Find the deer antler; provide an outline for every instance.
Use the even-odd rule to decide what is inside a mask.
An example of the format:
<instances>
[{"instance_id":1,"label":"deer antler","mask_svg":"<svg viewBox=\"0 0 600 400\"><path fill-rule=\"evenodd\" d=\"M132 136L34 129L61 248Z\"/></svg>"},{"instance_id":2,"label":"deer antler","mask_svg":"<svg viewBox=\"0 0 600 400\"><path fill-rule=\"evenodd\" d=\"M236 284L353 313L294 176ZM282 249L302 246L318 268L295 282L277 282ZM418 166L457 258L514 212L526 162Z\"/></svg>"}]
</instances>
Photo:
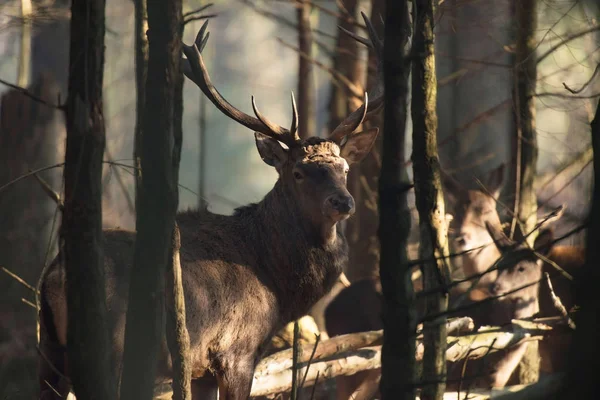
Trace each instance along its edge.
<instances>
[{"instance_id":1,"label":"deer antler","mask_svg":"<svg viewBox=\"0 0 600 400\"><path fill-rule=\"evenodd\" d=\"M378 61L378 67L379 83L375 90L375 94L369 102L366 92L364 104L347 116L330 134L329 139L340 144L342 138L356 130L365 119L380 109L383 104L384 93L382 79L383 42L378 36L372 24L364 12L360 12L362 16L367 28L369 39L363 38L347 30L340 26L338 26L343 32L359 42L374 50Z\"/></svg>"},{"instance_id":2,"label":"deer antler","mask_svg":"<svg viewBox=\"0 0 600 400\"><path fill-rule=\"evenodd\" d=\"M293 92L292 95L292 105L293 117L291 127L289 130L272 122L259 112L255 102L254 97L252 97L252 105L256 118L253 117L239 110L229 103L218 91L214 86L211 80L203 60L201 53L205 46L209 37L209 32L206 32L208 19L200 29L195 40L194 44L190 46L182 44L183 51L187 58L182 59L182 66L184 74L197 85L215 106L224 114L230 118L252 130L257 131L284 143L289 147L295 146L300 140L297 131L297 110Z\"/></svg>"}]
</instances>

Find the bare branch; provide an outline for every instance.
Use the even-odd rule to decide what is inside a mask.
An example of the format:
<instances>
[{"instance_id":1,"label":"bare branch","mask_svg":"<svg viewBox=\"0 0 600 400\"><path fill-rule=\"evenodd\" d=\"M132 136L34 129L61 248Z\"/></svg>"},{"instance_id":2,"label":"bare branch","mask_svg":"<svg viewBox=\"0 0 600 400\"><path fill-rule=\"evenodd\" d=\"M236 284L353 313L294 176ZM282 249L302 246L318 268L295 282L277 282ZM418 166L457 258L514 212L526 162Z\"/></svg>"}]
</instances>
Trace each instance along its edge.
<instances>
[{"instance_id":1,"label":"bare branch","mask_svg":"<svg viewBox=\"0 0 600 400\"><path fill-rule=\"evenodd\" d=\"M16 274L4 267L0 267L1 270L18 282L28 289L35 293L36 293L36 289L31 285L28 283L23 279Z\"/></svg>"},{"instance_id":2,"label":"bare branch","mask_svg":"<svg viewBox=\"0 0 600 400\"><path fill-rule=\"evenodd\" d=\"M26 89L8 82L0 78L0 83L13 89L18 91L24 95L41 104L43 104L51 108L57 109L62 111L66 110L64 105L59 105L51 103L37 96Z\"/></svg>"},{"instance_id":3,"label":"bare branch","mask_svg":"<svg viewBox=\"0 0 600 400\"><path fill-rule=\"evenodd\" d=\"M561 315L565 320L569 327L574 330L576 326L574 322L570 317L568 312L558 296L555 293L548 273L544 272L546 283L548 287L552 301L554 306Z\"/></svg>"},{"instance_id":4,"label":"bare branch","mask_svg":"<svg viewBox=\"0 0 600 400\"><path fill-rule=\"evenodd\" d=\"M286 42L280 38L276 38L283 46L288 48L296 52L303 58L317 66L326 72L331 76L335 83L343 89L347 90L350 94L358 99L362 100L364 96L363 88L358 87L355 83L352 82L345 76L332 68L329 67L317 60L302 52L296 47Z\"/></svg>"},{"instance_id":5,"label":"bare branch","mask_svg":"<svg viewBox=\"0 0 600 400\"><path fill-rule=\"evenodd\" d=\"M562 83L565 88L565 89L574 94L578 94L580 93L587 88L587 87L594 79L600 70L600 64L597 64L597 65L592 75L589 80L585 83L583 85L580 89L574 90L576 89L572 89L564 82Z\"/></svg>"},{"instance_id":6,"label":"bare branch","mask_svg":"<svg viewBox=\"0 0 600 400\"><path fill-rule=\"evenodd\" d=\"M42 178L36 173L32 174L40 184L45 193L54 201L60 210L61 211L65 210L64 209L64 203L60 195L52 189L50 185ZM33 172L30 169L29 172Z\"/></svg>"},{"instance_id":7,"label":"bare branch","mask_svg":"<svg viewBox=\"0 0 600 400\"><path fill-rule=\"evenodd\" d=\"M600 31L600 26L596 25L585 30L578 32L567 37L559 43L555 45L541 55L537 59L537 64L539 64L545 59L558 49L571 41L586 35L593 32Z\"/></svg>"}]
</instances>

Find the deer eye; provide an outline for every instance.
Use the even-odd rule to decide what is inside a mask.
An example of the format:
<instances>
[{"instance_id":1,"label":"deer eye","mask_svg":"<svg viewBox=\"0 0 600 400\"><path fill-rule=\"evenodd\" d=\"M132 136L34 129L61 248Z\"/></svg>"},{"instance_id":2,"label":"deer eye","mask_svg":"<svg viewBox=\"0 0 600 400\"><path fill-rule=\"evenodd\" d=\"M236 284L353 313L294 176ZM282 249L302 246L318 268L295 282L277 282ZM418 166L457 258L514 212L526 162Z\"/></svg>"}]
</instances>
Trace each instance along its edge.
<instances>
[{"instance_id":1,"label":"deer eye","mask_svg":"<svg viewBox=\"0 0 600 400\"><path fill-rule=\"evenodd\" d=\"M525 271L525 267L523 266L519 266L518 268L518 272L523 272Z\"/></svg>"},{"instance_id":2,"label":"deer eye","mask_svg":"<svg viewBox=\"0 0 600 400\"><path fill-rule=\"evenodd\" d=\"M303 174L298 171L294 171L293 174L294 178L298 181L302 180L304 178Z\"/></svg>"},{"instance_id":3,"label":"deer eye","mask_svg":"<svg viewBox=\"0 0 600 400\"><path fill-rule=\"evenodd\" d=\"M345 169L344 172L345 175L348 175L349 171L349 169Z\"/></svg>"}]
</instances>

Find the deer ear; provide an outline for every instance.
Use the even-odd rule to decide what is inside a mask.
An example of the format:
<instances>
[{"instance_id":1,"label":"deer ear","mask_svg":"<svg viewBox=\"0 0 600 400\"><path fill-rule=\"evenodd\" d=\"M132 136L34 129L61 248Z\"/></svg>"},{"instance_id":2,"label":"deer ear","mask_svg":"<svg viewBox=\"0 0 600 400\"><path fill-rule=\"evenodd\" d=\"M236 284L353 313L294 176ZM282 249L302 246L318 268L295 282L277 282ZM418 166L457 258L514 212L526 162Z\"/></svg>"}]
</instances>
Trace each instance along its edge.
<instances>
[{"instance_id":1,"label":"deer ear","mask_svg":"<svg viewBox=\"0 0 600 400\"><path fill-rule=\"evenodd\" d=\"M543 255L547 256L552 248L552 243L554 240L554 232L552 228L546 228L544 229L540 229L538 235L535 240L534 245L534 249Z\"/></svg>"},{"instance_id":2,"label":"deer ear","mask_svg":"<svg viewBox=\"0 0 600 400\"><path fill-rule=\"evenodd\" d=\"M501 164L500 166L490 172L488 176L486 188L493 197L496 201L499 197L504 177L504 173L505 165Z\"/></svg>"},{"instance_id":3,"label":"deer ear","mask_svg":"<svg viewBox=\"0 0 600 400\"><path fill-rule=\"evenodd\" d=\"M377 137L379 130L378 128L373 128L357 133L352 133L346 136L346 140L341 147L341 156L350 164L360 162L370 151Z\"/></svg>"},{"instance_id":4,"label":"deer ear","mask_svg":"<svg viewBox=\"0 0 600 400\"><path fill-rule=\"evenodd\" d=\"M263 161L267 164L274 167L279 170L287 158L287 152L276 139L270 137L259 132L255 132L255 140L258 151Z\"/></svg>"},{"instance_id":5,"label":"deer ear","mask_svg":"<svg viewBox=\"0 0 600 400\"><path fill-rule=\"evenodd\" d=\"M464 190L451 176L442 170L440 170L440 176L444 194L449 203L456 203L460 192Z\"/></svg>"},{"instance_id":6,"label":"deer ear","mask_svg":"<svg viewBox=\"0 0 600 400\"><path fill-rule=\"evenodd\" d=\"M490 222L486 222L485 225L488 232L492 238L496 246L502 254L506 249L515 243L507 237L502 230L495 226Z\"/></svg>"}]
</instances>

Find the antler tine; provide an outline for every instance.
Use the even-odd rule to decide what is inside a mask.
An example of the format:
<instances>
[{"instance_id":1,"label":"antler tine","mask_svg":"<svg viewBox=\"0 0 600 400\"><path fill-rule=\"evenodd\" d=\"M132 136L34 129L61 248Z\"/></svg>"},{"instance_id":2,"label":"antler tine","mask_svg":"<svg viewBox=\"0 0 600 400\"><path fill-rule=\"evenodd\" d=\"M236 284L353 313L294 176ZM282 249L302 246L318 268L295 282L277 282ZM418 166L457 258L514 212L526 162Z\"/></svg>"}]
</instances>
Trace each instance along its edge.
<instances>
[{"instance_id":1,"label":"antler tine","mask_svg":"<svg viewBox=\"0 0 600 400\"><path fill-rule=\"evenodd\" d=\"M277 125L272 122L260 113L256 104L254 96L251 97L252 103L252 107L254 112L256 116L270 131L267 135L280 141L284 143L289 147L293 145L297 141L296 137L297 135L288 130Z\"/></svg>"},{"instance_id":2,"label":"antler tine","mask_svg":"<svg viewBox=\"0 0 600 400\"><path fill-rule=\"evenodd\" d=\"M382 55L383 51L383 41L379 37L375 30L373 25L365 13L361 11L361 14L366 25L369 38L373 48L377 51L378 55Z\"/></svg>"},{"instance_id":3,"label":"antler tine","mask_svg":"<svg viewBox=\"0 0 600 400\"><path fill-rule=\"evenodd\" d=\"M225 115L250 129L278 139L291 146L292 142L283 138L288 136L293 137L287 129L273 123L261 115L257 114L258 119L251 116L237 109L226 100L213 85L203 60L201 53L207 42L209 35L207 31L208 19L200 29L196 37L194 44L190 46L182 44L182 48L184 53L187 58L182 58L182 68L185 75L196 84L213 104ZM253 107L255 106L253 98Z\"/></svg>"},{"instance_id":4,"label":"antler tine","mask_svg":"<svg viewBox=\"0 0 600 400\"><path fill-rule=\"evenodd\" d=\"M355 130L360 126L364 120L367 113L368 107L368 95L366 91L365 94L364 103L357 109L349 115L333 130L329 136L329 139L339 144L346 135L351 133Z\"/></svg>"},{"instance_id":5,"label":"antler tine","mask_svg":"<svg viewBox=\"0 0 600 400\"><path fill-rule=\"evenodd\" d=\"M339 29L352 38L370 48L373 48L373 45L369 39L363 38L360 36L348 30L340 25L337 25Z\"/></svg>"},{"instance_id":6,"label":"antler tine","mask_svg":"<svg viewBox=\"0 0 600 400\"><path fill-rule=\"evenodd\" d=\"M292 111L293 115L292 117L292 121L290 129L290 133L294 138L296 140L300 140L298 133L298 114L296 102L295 98L294 93L295 92L291 91L291 95Z\"/></svg>"}]
</instances>

